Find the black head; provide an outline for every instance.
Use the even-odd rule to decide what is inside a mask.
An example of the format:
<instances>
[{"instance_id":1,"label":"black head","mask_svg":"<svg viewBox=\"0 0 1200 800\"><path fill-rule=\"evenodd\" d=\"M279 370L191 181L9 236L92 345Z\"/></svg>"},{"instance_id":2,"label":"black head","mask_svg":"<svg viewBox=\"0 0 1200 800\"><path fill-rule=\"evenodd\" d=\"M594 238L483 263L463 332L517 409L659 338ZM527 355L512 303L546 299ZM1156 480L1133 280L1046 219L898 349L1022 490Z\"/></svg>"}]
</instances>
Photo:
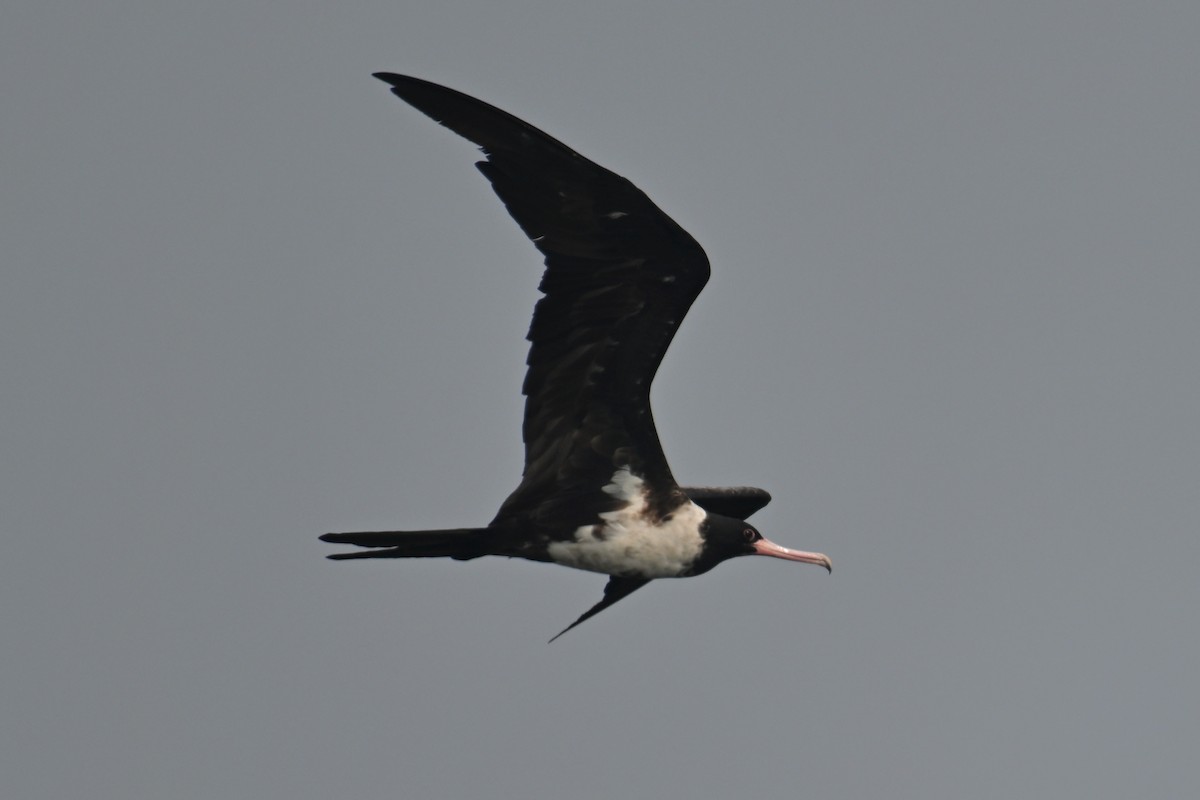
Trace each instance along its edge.
<instances>
[{"instance_id":1,"label":"black head","mask_svg":"<svg viewBox=\"0 0 1200 800\"><path fill-rule=\"evenodd\" d=\"M824 554L794 550L780 546L768 540L751 524L745 521L716 514L709 514L702 523L701 534L704 540L704 548L693 566L690 574L695 575L708 571L723 561L739 556L760 555L819 565L831 572L831 562Z\"/></svg>"}]
</instances>

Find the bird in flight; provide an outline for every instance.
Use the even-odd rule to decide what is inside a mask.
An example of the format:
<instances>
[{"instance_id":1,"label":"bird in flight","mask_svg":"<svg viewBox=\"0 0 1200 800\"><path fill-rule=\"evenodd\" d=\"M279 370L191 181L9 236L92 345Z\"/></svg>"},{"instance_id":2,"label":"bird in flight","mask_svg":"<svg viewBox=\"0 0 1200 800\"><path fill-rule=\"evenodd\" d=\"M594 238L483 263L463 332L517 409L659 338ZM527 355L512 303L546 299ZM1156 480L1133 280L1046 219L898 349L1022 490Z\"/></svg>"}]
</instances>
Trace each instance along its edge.
<instances>
[{"instance_id":1,"label":"bird in flight","mask_svg":"<svg viewBox=\"0 0 1200 800\"><path fill-rule=\"evenodd\" d=\"M327 533L322 540L366 549L330 555L330 559L450 557L461 561L491 555L554 563L609 575L602 599L551 641L655 579L696 576L735 556L760 555L832 568L825 554L788 549L766 539L746 519L771 500L766 490L747 487L680 487L671 473L655 428L649 400L651 382L679 324L709 278L709 261L699 244L631 182L594 163L528 123L463 93L417 78L377 72L396 96L481 148L485 158L476 164L520 227L544 257L545 267L529 333L523 428L525 451L523 479L486 527L433 530Z\"/></svg>"}]
</instances>

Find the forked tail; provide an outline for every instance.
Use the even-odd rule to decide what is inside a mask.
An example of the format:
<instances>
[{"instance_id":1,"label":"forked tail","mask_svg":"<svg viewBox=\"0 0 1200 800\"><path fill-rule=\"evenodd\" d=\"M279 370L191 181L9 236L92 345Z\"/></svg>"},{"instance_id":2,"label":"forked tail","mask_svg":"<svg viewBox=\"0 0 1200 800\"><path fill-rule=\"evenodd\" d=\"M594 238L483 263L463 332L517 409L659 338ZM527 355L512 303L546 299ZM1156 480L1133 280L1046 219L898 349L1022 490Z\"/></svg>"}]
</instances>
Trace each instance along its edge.
<instances>
[{"instance_id":1,"label":"forked tail","mask_svg":"<svg viewBox=\"0 0 1200 800\"><path fill-rule=\"evenodd\" d=\"M469 528L416 531L399 531L328 533L319 537L324 542L354 545L373 549L353 552L332 554L326 557L337 560L368 558L414 558L447 557L460 560L472 559L489 554L486 547L488 528Z\"/></svg>"}]
</instances>

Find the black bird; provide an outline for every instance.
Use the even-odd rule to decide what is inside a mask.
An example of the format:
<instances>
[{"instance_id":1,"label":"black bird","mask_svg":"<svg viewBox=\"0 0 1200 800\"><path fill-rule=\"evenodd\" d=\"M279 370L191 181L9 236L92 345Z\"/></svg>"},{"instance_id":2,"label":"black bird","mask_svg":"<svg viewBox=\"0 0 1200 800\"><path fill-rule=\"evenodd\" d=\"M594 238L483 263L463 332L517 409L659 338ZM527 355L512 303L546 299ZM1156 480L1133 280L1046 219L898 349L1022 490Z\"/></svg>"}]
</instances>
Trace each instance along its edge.
<instances>
[{"instance_id":1,"label":"black bird","mask_svg":"<svg viewBox=\"0 0 1200 800\"><path fill-rule=\"evenodd\" d=\"M545 268L529 334L523 430L525 463L522 481L487 527L420 531L328 533L321 540L373 549L330 555L332 559L442 557L465 560L493 554L549 562L610 575L602 600L555 638L657 578L699 576L730 557L761 555L832 567L826 555L789 549L768 541L745 519L770 501L770 494L757 488L682 488L676 483L660 445L649 403L650 384L679 324L710 276L708 259L698 243L627 180L595 164L526 122L460 92L412 77L377 72L398 97L480 147L487 158L476 164L527 236L545 257Z\"/></svg>"}]
</instances>

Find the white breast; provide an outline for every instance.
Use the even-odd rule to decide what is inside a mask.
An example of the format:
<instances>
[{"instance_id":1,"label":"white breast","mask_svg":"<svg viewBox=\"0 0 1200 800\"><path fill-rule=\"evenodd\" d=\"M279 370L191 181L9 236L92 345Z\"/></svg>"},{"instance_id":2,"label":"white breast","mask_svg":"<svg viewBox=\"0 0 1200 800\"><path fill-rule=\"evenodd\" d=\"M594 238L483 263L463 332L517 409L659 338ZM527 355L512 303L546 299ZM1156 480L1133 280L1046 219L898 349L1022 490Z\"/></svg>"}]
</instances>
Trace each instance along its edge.
<instances>
[{"instance_id":1,"label":"white breast","mask_svg":"<svg viewBox=\"0 0 1200 800\"><path fill-rule=\"evenodd\" d=\"M647 495L641 478L622 467L602 490L626 503L621 508L601 514L602 523L577 528L572 542L557 542L549 545L549 555L557 563L575 568L613 575L652 578L677 577L684 573L700 553L703 543L699 528L706 515L705 511L690 501L679 509L668 519L656 523L647 516Z\"/></svg>"}]
</instances>

